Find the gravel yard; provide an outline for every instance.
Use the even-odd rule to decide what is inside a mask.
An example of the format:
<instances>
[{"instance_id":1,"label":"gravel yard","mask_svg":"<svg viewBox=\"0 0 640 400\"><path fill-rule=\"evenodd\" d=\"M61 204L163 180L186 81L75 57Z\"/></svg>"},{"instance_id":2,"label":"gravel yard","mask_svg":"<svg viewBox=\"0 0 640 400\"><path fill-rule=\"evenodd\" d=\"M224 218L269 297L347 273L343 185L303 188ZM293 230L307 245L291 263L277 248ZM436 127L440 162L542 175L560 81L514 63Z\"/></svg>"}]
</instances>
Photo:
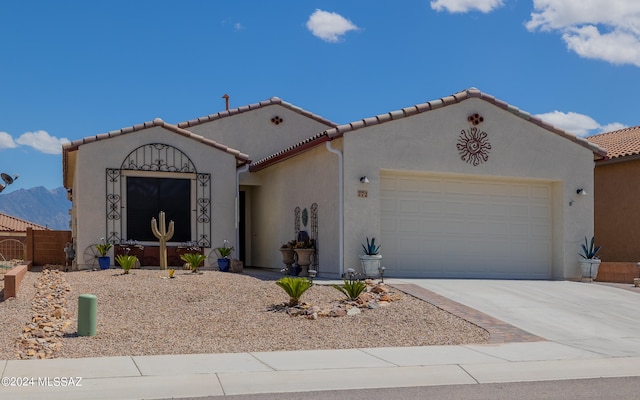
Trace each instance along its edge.
<instances>
[{"instance_id":1,"label":"gravel yard","mask_svg":"<svg viewBox=\"0 0 640 400\"><path fill-rule=\"evenodd\" d=\"M319 349L341 349L363 347L448 345L487 342L489 335L485 330L416 298L391 289L391 293L401 298L376 309L362 308L360 314L350 316L309 318L305 316L291 316L280 306L288 301L288 295L271 280L263 280L249 275L206 271L198 275L178 269L175 279L167 279L167 271L138 269L125 276L119 269L60 273L72 289L66 293L68 317L72 320L60 342L61 346L55 356L66 358L135 355L214 353ZM21 285L18 298L0 302L3 334L0 340L0 359L16 359L16 342L33 318L32 304L36 291L34 287L43 273L29 272ZM77 299L80 294L95 294L98 300L97 333L95 337L76 337ZM345 297L331 286L314 285L300 298L304 302L325 309L340 303Z\"/></svg>"}]
</instances>

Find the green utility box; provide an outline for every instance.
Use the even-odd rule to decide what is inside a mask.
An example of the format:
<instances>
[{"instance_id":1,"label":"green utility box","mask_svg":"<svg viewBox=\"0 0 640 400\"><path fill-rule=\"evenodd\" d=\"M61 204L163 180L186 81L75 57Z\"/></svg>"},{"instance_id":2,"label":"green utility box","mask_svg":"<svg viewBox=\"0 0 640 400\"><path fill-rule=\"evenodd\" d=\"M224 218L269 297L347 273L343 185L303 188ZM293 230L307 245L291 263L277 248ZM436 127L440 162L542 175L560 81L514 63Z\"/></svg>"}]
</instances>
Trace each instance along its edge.
<instances>
[{"instance_id":1,"label":"green utility box","mask_svg":"<svg viewBox=\"0 0 640 400\"><path fill-rule=\"evenodd\" d=\"M79 296L78 305L78 325L77 332L78 336L95 336L97 323L96 321L97 309L97 298L95 295L87 294L83 294Z\"/></svg>"}]
</instances>

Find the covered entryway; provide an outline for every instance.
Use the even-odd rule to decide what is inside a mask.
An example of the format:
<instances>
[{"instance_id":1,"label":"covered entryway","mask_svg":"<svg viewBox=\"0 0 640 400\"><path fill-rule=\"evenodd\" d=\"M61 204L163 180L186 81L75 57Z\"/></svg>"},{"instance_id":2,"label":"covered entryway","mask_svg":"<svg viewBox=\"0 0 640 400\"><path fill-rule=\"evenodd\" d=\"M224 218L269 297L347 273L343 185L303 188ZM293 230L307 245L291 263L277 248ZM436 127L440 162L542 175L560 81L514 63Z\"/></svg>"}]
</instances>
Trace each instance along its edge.
<instances>
[{"instance_id":1,"label":"covered entryway","mask_svg":"<svg viewBox=\"0 0 640 400\"><path fill-rule=\"evenodd\" d=\"M386 171L381 171L381 237L383 261L389 276L477 278L546 279L551 278L552 254L552 186L550 182L533 180L517 180L483 177Z\"/></svg>"}]
</instances>

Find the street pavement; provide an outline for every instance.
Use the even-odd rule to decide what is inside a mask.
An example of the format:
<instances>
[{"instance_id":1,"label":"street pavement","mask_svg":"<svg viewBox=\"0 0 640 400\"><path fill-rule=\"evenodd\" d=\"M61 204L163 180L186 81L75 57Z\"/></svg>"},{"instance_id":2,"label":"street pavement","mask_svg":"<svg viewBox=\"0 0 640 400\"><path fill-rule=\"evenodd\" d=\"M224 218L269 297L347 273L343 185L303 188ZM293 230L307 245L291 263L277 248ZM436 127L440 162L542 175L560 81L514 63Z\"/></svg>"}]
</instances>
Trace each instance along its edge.
<instances>
[{"instance_id":1,"label":"street pavement","mask_svg":"<svg viewBox=\"0 0 640 400\"><path fill-rule=\"evenodd\" d=\"M640 377L640 320L633 317L640 304L640 294L614 287L597 284L560 281L520 281L387 279L388 283L413 284L441 295L546 339L542 341L453 346L440 346L220 354L139 356L69 359L0 361L2 376L0 399L146 399L189 398L276 393L295 393L354 390L470 385L477 388L490 384L631 377Z\"/></svg>"}]
</instances>

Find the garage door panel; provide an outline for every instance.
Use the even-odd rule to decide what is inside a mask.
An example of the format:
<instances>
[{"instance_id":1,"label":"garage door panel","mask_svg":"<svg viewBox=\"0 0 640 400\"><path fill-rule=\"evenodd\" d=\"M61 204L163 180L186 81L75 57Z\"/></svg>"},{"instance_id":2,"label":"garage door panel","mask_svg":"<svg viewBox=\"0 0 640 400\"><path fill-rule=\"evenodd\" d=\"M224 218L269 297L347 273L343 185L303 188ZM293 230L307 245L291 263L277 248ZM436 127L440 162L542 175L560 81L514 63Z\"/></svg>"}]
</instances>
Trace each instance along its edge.
<instances>
[{"instance_id":1,"label":"garage door panel","mask_svg":"<svg viewBox=\"0 0 640 400\"><path fill-rule=\"evenodd\" d=\"M381 210L381 218L384 264L390 276L505 278L534 279L550 278L551 254L551 185L547 183L500 181L492 179L474 179L437 176L406 176L383 173L381 177ZM406 189L400 192L394 189L401 186ZM416 190L406 190L410 186Z\"/></svg>"}]
</instances>

